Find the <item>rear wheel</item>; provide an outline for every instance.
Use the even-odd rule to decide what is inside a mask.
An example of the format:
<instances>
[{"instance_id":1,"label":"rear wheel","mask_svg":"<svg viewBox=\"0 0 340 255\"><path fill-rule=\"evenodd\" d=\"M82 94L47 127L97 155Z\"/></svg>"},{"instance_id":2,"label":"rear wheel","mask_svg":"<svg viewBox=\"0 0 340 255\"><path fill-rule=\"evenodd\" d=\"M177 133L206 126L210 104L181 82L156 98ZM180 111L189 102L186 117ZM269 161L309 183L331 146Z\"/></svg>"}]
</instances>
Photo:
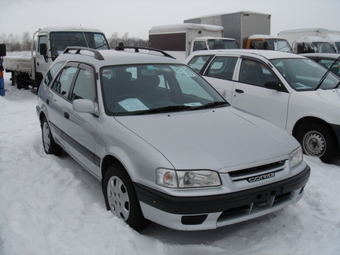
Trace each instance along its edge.
<instances>
[{"instance_id":1,"label":"rear wheel","mask_svg":"<svg viewBox=\"0 0 340 255\"><path fill-rule=\"evenodd\" d=\"M302 146L303 150L305 154L310 156L319 157L322 162L326 163L330 163L335 157L338 150L336 140L328 128L324 125L320 123L312 123L305 126L300 129L298 133L297 137Z\"/></svg>"},{"instance_id":2,"label":"rear wheel","mask_svg":"<svg viewBox=\"0 0 340 255\"><path fill-rule=\"evenodd\" d=\"M42 140L44 149L47 154L53 154L57 156L61 155L62 151L63 151L62 147L61 147L57 144L55 142L50 131L49 125L45 117L44 117L41 124L42 134Z\"/></svg>"},{"instance_id":3,"label":"rear wheel","mask_svg":"<svg viewBox=\"0 0 340 255\"><path fill-rule=\"evenodd\" d=\"M131 227L136 230L144 229L149 223L149 221L145 219L142 213L139 202L132 181L123 167L119 165L113 164L108 169L105 175L103 182L103 191L106 205L108 210L111 210L113 214L125 221Z\"/></svg>"}]
</instances>

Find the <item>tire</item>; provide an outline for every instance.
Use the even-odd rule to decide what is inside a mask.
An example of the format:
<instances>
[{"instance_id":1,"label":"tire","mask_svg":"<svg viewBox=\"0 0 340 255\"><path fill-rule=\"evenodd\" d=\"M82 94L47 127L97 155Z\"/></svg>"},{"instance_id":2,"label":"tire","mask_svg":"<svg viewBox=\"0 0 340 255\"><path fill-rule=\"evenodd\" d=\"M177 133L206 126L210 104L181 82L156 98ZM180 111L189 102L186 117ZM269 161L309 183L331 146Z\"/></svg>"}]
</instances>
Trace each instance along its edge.
<instances>
[{"instance_id":1,"label":"tire","mask_svg":"<svg viewBox=\"0 0 340 255\"><path fill-rule=\"evenodd\" d=\"M138 198L137 197L134 186L130 178L127 173L123 167L119 165L113 164L108 169L105 175L103 182L103 191L106 205L108 210L111 210L113 214L125 221L130 227L136 230L140 230L148 226L149 221L145 219L141 210Z\"/></svg>"},{"instance_id":2,"label":"tire","mask_svg":"<svg viewBox=\"0 0 340 255\"><path fill-rule=\"evenodd\" d=\"M50 130L49 125L45 117L44 117L41 123L42 135L42 141L44 149L47 155L48 154L53 154L57 156L59 156L62 154L63 150L58 144L56 144L53 138Z\"/></svg>"},{"instance_id":3,"label":"tire","mask_svg":"<svg viewBox=\"0 0 340 255\"><path fill-rule=\"evenodd\" d=\"M336 140L333 136L329 129L324 125L320 123L311 123L311 124L304 126L300 129L298 133L297 138L301 145L305 154L310 156L319 157L322 162L326 163L330 163L335 157L338 150Z\"/></svg>"}]
</instances>

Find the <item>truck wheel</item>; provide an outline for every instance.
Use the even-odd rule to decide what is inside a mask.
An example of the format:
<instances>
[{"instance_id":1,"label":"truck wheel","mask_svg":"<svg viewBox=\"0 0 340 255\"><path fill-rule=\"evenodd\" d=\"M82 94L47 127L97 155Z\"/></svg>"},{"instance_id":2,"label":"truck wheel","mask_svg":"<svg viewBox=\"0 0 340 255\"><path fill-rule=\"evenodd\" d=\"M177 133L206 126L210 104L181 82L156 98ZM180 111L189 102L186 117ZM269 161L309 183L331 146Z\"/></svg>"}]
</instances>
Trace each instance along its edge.
<instances>
[{"instance_id":1,"label":"truck wheel","mask_svg":"<svg viewBox=\"0 0 340 255\"><path fill-rule=\"evenodd\" d=\"M140 230L146 227L150 223L144 217L140 207L139 201L136 194L133 183L125 170L122 166L116 164L112 164L108 169L105 175L103 182L103 191L106 205L108 210L111 210L113 214L125 221L129 226L136 230Z\"/></svg>"},{"instance_id":2,"label":"truck wheel","mask_svg":"<svg viewBox=\"0 0 340 255\"><path fill-rule=\"evenodd\" d=\"M305 154L310 156L319 157L322 162L326 163L330 163L334 159L336 154L338 150L337 146L335 142L337 140L333 136L329 129L325 125L318 123L311 123L311 124L304 126L300 129L298 133L297 138L301 145Z\"/></svg>"},{"instance_id":3,"label":"truck wheel","mask_svg":"<svg viewBox=\"0 0 340 255\"><path fill-rule=\"evenodd\" d=\"M47 155L48 154L53 154L57 156L60 156L63 151L62 147L61 147L57 144L55 142L50 131L49 125L45 117L44 117L41 124L42 134L42 140L44 149Z\"/></svg>"}]
</instances>

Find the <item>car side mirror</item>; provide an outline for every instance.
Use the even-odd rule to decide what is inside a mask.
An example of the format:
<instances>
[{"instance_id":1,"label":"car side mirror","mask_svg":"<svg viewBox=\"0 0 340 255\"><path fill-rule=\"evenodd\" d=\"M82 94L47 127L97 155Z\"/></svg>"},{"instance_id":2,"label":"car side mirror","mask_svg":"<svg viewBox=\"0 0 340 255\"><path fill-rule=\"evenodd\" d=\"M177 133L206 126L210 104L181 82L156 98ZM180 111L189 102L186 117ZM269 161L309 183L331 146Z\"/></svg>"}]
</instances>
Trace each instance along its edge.
<instances>
[{"instance_id":1,"label":"car side mirror","mask_svg":"<svg viewBox=\"0 0 340 255\"><path fill-rule=\"evenodd\" d=\"M265 83L265 87L269 89L285 92L286 92L286 90L284 86L277 81L275 80L269 80Z\"/></svg>"},{"instance_id":2,"label":"car side mirror","mask_svg":"<svg viewBox=\"0 0 340 255\"><path fill-rule=\"evenodd\" d=\"M47 54L47 45L45 43L41 43L43 44L40 44L39 52L42 56L46 56Z\"/></svg>"},{"instance_id":3,"label":"car side mirror","mask_svg":"<svg viewBox=\"0 0 340 255\"><path fill-rule=\"evenodd\" d=\"M75 99L73 102L73 110L76 112L82 113L86 113L98 115L98 108L97 104L92 101L88 99Z\"/></svg>"}]
</instances>

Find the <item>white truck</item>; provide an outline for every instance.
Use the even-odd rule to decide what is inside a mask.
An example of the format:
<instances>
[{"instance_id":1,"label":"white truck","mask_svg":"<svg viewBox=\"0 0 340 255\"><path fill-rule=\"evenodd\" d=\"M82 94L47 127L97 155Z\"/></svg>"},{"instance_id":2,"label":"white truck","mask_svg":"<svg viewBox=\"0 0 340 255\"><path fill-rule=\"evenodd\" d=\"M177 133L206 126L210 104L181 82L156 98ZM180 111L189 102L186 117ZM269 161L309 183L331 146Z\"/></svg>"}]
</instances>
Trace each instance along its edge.
<instances>
[{"instance_id":1,"label":"white truck","mask_svg":"<svg viewBox=\"0 0 340 255\"><path fill-rule=\"evenodd\" d=\"M340 35L340 31L338 31L339 34L335 34L333 31L332 34L328 34L325 36L325 40L330 43L336 52L340 54Z\"/></svg>"},{"instance_id":2,"label":"white truck","mask_svg":"<svg viewBox=\"0 0 340 255\"><path fill-rule=\"evenodd\" d=\"M182 61L194 51L208 49L236 49L240 47L234 38L223 38L223 27L219 26L203 24L197 24L183 23L181 24L177 24L152 27L149 31L149 46L152 48L156 48L165 51L178 60Z\"/></svg>"},{"instance_id":3,"label":"white truck","mask_svg":"<svg viewBox=\"0 0 340 255\"><path fill-rule=\"evenodd\" d=\"M240 12L223 14L211 15L190 19L184 20L184 23L207 24L221 26L223 27L223 37L232 38L236 39L236 40L243 49L262 49L279 51L292 52L291 46L285 38L276 36L270 36L271 15L269 14L245 11Z\"/></svg>"},{"instance_id":4,"label":"white truck","mask_svg":"<svg viewBox=\"0 0 340 255\"><path fill-rule=\"evenodd\" d=\"M40 29L34 33L30 52L27 52L16 55L15 54L3 57L3 67L7 72L11 72L12 85L16 84L18 88L29 88L30 86L34 89L38 88L42 80L44 75L52 63L64 50L68 46L81 46L98 49L110 49L105 35L100 30L92 28L76 27L46 27L45 29Z\"/></svg>"},{"instance_id":5,"label":"white truck","mask_svg":"<svg viewBox=\"0 0 340 255\"><path fill-rule=\"evenodd\" d=\"M312 52L325 53L331 53L338 52L337 48L335 48L336 43L340 47L340 36L333 36L336 34L340 35L340 31L330 30L322 28L302 28L304 29L299 29L285 30L278 33L278 37L279 36L286 38L293 48L294 53L308 53Z\"/></svg>"}]
</instances>

